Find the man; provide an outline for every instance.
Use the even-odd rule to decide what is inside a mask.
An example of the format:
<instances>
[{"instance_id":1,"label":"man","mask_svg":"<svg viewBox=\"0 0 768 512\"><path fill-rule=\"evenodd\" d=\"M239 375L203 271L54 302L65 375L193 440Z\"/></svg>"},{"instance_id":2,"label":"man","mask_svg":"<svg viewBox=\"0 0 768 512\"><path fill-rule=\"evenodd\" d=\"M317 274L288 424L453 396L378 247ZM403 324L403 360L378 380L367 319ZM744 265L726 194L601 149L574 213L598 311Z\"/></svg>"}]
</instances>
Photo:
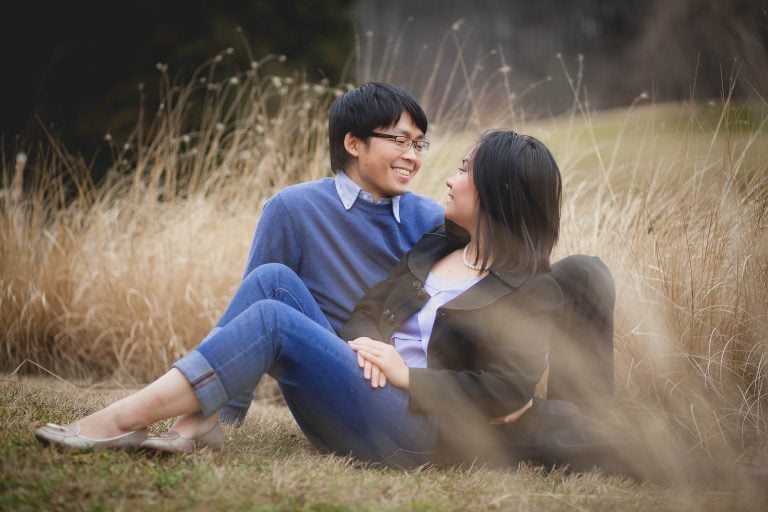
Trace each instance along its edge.
<instances>
[{"instance_id":1,"label":"man","mask_svg":"<svg viewBox=\"0 0 768 512\"><path fill-rule=\"evenodd\" d=\"M290 186L273 196L266 204L255 233L244 275L244 281L227 310L209 336L213 335L234 316L253 301L271 297L282 290L278 282L251 283L249 277L262 265L277 263L287 266L303 281L325 317L317 319L336 331L348 317L356 303L369 287L383 279L404 253L408 251L421 236L443 222L443 207L430 199L408 192L406 187L420 169L429 144L425 139L428 123L425 112L407 92L388 84L368 83L344 94L332 106L329 117L329 138L331 165L337 177ZM179 418L173 427L176 437L168 451L187 451L207 445L217 447L219 442L200 442L211 430L214 420L192 415ZM243 422L252 398L252 389L233 399L222 411L221 420L236 424Z\"/></svg>"},{"instance_id":2,"label":"man","mask_svg":"<svg viewBox=\"0 0 768 512\"><path fill-rule=\"evenodd\" d=\"M420 169L428 144L424 139L428 123L423 110L411 96L394 86L370 82L341 96L332 106L329 118L330 161L337 177L287 187L270 199L265 207L256 232L245 271L246 276L259 265L271 262L283 263L297 273L305 283L335 330L347 319L355 304L368 288L385 277L400 258L427 231L442 223L442 206L431 200L406 191L408 183Z\"/></svg>"}]
</instances>

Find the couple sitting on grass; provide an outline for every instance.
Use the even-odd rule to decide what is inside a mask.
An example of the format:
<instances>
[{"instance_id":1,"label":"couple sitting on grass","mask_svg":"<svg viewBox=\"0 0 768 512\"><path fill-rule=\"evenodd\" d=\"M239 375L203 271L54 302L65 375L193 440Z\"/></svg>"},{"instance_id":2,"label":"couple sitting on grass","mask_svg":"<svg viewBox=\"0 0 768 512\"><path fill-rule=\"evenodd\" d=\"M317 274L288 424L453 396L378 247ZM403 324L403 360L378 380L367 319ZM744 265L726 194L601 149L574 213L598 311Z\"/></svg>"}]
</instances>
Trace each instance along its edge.
<instances>
[{"instance_id":1,"label":"couple sitting on grass","mask_svg":"<svg viewBox=\"0 0 768 512\"><path fill-rule=\"evenodd\" d=\"M609 430L600 420L612 399L613 317L614 291L611 274L598 258L576 255L550 265L550 254L558 238L561 200L561 172L547 148L533 137L497 129L483 134L447 181L448 197L445 209L433 201L406 191L429 147L425 112L409 94L391 85L370 82L341 96L331 108L329 123L330 157L336 177L289 187L268 200L257 227L243 281L218 324L197 348L176 362L171 370L142 390L67 426L50 424L35 431L39 441L77 448L135 448L180 453L223 448L224 436L219 421L241 424L262 374L275 378L297 423L312 444L322 450L390 466L414 467L428 463L479 462L496 466L528 460L550 466L562 464L581 471L596 467L638 478L669 479L642 461L645 452L631 439ZM156 436L146 434L150 423L177 416L169 432ZM546 399L533 395L541 384L546 386Z\"/></svg>"}]
</instances>

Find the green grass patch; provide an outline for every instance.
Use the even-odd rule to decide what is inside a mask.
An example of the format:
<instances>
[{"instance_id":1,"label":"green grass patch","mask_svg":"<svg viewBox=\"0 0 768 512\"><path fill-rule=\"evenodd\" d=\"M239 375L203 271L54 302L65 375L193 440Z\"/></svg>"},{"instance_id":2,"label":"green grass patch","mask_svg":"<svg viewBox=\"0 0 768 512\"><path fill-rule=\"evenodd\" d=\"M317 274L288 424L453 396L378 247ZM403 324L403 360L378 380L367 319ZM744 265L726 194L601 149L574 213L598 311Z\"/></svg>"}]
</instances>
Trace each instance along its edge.
<instances>
[{"instance_id":1,"label":"green grass patch","mask_svg":"<svg viewBox=\"0 0 768 512\"><path fill-rule=\"evenodd\" d=\"M35 427L47 421L68 422L122 395L126 392L64 386L55 381L41 379L18 382L7 380L0 383L0 510L256 510L267 511L300 510L310 511L385 510L519 510L523 511L618 510L732 510L751 506L742 496L696 490L666 489L647 484L640 485L596 472L571 475L524 466L499 471L482 468L427 468L415 471L403 471L365 466L347 458L318 454L302 436L285 406L256 402L241 429L226 428L227 445L221 453L204 451L188 456L167 456L119 451L77 452L39 445L32 434Z\"/></svg>"}]
</instances>

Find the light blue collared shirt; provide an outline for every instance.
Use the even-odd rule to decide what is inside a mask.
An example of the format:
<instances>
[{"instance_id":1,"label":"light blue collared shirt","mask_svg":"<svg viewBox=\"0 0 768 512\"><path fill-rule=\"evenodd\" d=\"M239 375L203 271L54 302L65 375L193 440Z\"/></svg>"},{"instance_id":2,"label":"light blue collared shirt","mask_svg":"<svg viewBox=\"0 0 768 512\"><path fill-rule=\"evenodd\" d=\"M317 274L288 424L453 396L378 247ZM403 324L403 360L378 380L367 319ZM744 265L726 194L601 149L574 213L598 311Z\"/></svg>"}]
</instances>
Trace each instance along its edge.
<instances>
[{"instance_id":1,"label":"light blue collared shirt","mask_svg":"<svg viewBox=\"0 0 768 512\"><path fill-rule=\"evenodd\" d=\"M346 210L350 210L358 198L376 204L386 205L391 203L393 215L396 221L400 224L400 196L388 197L382 197L377 201L373 201L372 195L365 191L342 171L338 171L336 175L335 184L336 190Z\"/></svg>"}]
</instances>

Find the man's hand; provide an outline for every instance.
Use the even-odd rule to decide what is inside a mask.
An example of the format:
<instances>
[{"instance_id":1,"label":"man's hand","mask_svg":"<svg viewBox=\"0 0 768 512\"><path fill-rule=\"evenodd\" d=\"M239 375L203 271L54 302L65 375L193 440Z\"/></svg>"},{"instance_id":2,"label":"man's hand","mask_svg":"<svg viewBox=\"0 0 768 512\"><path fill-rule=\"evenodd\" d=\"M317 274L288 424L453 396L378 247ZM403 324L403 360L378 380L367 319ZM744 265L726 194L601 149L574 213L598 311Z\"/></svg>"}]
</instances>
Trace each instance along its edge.
<instances>
[{"instance_id":1,"label":"man's hand","mask_svg":"<svg viewBox=\"0 0 768 512\"><path fill-rule=\"evenodd\" d=\"M409 373L408 368L402 358L392 345L365 337L361 337L349 342L350 347L357 352L358 362L364 370L364 377L370 381L373 388L381 384L381 374L388 380L393 386L407 390L409 386ZM378 383L374 380L377 370L379 379ZM371 364L369 373L366 371L368 362Z\"/></svg>"},{"instance_id":2,"label":"man's hand","mask_svg":"<svg viewBox=\"0 0 768 512\"><path fill-rule=\"evenodd\" d=\"M513 422L520 418L532 405L532 398L529 402L519 409L505 416L500 417L491 419L490 422L493 425L499 425Z\"/></svg>"}]
</instances>

